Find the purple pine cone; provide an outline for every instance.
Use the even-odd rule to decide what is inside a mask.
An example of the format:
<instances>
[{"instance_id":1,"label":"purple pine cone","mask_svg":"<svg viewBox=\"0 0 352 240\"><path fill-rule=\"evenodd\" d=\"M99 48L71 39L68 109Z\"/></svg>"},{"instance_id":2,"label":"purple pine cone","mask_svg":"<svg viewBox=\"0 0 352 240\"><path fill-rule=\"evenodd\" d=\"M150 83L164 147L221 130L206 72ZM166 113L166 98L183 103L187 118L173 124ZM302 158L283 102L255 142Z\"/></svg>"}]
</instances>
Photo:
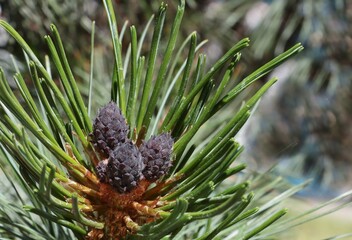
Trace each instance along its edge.
<instances>
[{"instance_id":1,"label":"purple pine cone","mask_svg":"<svg viewBox=\"0 0 352 240\"><path fill-rule=\"evenodd\" d=\"M126 142L121 144L112 151L109 158L106 170L107 175L109 183L112 186L120 193L124 193L129 192L134 189L137 185L142 176L141 173L144 166L141 155L137 148L130 140Z\"/></svg>"},{"instance_id":2,"label":"purple pine cone","mask_svg":"<svg viewBox=\"0 0 352 240\"><path fill-rule=\"evenodd\" d=\"M93 123L93 131L91 135L94 146L98 151L108 156L110 151L115 149L120 143L126 142L129 130L129 128L124 117L119 109L114 102L110 102L100 109Z\"/></svg>"},{"instance_id":3,"label":"purple pine cone","mask_svg":"<svg viewBox=\"0 0 352 240\"><path fill-rule=\"evenodd\" d=\"M173 144L174 142L170 134L166 133L156 136L152 136L147 142L143 142L139 149L141 153L145 167L142 173L147 180L154 181L158 180L163 175L167 174L172 165L171 158Z\"/></svg>"}]
</instances>

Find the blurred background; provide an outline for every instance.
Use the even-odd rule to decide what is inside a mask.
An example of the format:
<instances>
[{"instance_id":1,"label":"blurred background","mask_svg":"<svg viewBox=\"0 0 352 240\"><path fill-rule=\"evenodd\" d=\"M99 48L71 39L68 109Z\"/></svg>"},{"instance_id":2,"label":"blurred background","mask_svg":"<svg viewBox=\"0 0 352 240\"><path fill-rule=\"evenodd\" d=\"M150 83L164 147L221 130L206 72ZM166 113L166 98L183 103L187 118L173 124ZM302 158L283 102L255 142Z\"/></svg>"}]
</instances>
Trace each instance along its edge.
<instances>
[{"instance_id":1,"label":"blurred background","mask_svg":"<svg viewBox=\"0 0 352 240\"><path fill-rule=\"evenodd\" d=\"M299 211L323 200L329 199L351 188L352 178L352 155L349 151L352 147L352 26L352 1L341 0L188 0L181 34L186 37L196 29L201 39L210 39L203 50L208 56L207 61L211 64L236 42L245 37L251 38L251 46L242 53L240 79L298 42L304 44L305 50L293 59L278 68L268 77L277 76L280 80L262 99L257 109L239 136L240 141L246 148L241 157L253 171L265 171L272 168L274 172L285 177L291 184L298 184L312 178L311 184L290 204ZM74 65L74 71L80 80L80 86L83 91L88 91L87 83L90 64L90 54L91 20L96 20L95 56L95 80L102 84L96 90L97 95L96 108L108 101L108 95L100 90L104 86L109 89L110 76L111 48L108 27L102 2L94 0L31 0L0 0L0 16L11 23L44 59L44 35L49 32L50 23L56 24L64 41L70 63ZM344 211L299 228L291 239L320 239L352 229L352 210L344 209ZM115 0L121 30L126 20L135 25L141 30L159 6L161 1L133 0ZM13 75L12 53L20 69L24 60L20 49L0 28L0 63L9 75ZM169 6L168 17L172 19L178 1L165 1ZM263 84L268 78L263 78L257 85ZM165 25L166 33L171 26Z\"/></svg>"}]
</instances>

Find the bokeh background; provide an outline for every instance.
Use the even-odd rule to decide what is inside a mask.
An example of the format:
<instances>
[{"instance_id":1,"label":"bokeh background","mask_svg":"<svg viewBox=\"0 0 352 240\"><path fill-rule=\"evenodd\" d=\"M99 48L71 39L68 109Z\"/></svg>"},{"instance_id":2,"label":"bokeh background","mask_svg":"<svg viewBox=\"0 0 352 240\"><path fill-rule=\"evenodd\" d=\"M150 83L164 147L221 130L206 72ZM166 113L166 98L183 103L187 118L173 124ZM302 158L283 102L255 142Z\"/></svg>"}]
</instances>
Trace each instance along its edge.
<instances>
[{"instance_id":1,"label":"bokeh background","mask_svg":"<svg viewBox=\"0 0 352 240\"><path fill-rule=\"evenodd\" d=\"M274 71L270 77L277 76L280 80L263 98L249 122L239 136L240 141L246 148L241 157L242 161L246 161L252 171L265 171L272 168L274 172L285 177L291 184L298 184L312 178L311 184L296 196L291 205L298 211L324 200L329 199L351 188L352 178L352 96L352 1L343 0L188 0L181 35L187 36L196 30L200 38L210 40L202 49L208 55L207 62L212 63L236 42L245 37L251 38L251 47L243 52L241 66L243 77L296 43L301 42L305 48L303 52ZM88 74L90 65L90 53L91 21L96 20L95 56L95 80L101 82L96 90L97 95L96 108L108 101L107 96L102 89L108 89L110 80L111 44L104 9L100 1L92 0L34 0L30 1L22 0L0 1L0 15L13 25L40 55L44 57L44 43L43 36L49 32L50 23L55 23L61 33L67 52L75 73L80 78L80 87L87 91ZM347 208L331 216L297 229L291 239L322 239L328 236L352 229L352 211ZM132 23L137 26L145 26L153 13L157 10L161 1L133 0L116 0L120 29ZM0 61L7 74L12 75L13 71L11 54L21 69L23 60L21 49L0 29ZM164 1L169 5L168 16L172 18L178 1ZM257 85L263 84L268 78L263 78ZM171 27L166 25L166 32Z\"/></svg>"}]
</instances>

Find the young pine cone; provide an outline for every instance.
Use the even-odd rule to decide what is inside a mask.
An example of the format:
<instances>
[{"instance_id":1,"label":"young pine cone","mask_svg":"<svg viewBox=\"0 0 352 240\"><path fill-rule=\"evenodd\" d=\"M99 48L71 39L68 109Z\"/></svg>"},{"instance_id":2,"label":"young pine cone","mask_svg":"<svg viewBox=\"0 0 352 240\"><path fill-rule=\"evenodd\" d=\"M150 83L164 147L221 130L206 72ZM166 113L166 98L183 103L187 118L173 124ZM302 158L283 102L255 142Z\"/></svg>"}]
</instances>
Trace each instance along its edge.
<instances>
[{"instance_id":1,"label":"young pine cone","mask_svg":"<svg viewBox=\"0 0 352 240\"><path fill-rule=\"evenodd\" d=\"M98 151L108 156L110 151L115 149L118 145L118 144L126 142L129 130L128 126L125 119L122 114L120 109L119 109L114 102L110 102L100 109L93 123L93 131L91 135L94 146Z\"/></svg>"},{"instance_id":2,"label":"young pine cone","mask_svg":"<svg viewBox=\"0 0 352 240\"><path fill-rule=\"evenodd\" d=\"M166 133L156 136L152 136L147 142L143 142L139 149L141 153L145 167L142 173L147 180L151 181L155 181L159 179L163 175L167 174L172 165L171 161L172 147L174 142L170 134Z\"/></svg>"},{"instance_id":3,"label":"young pine cone","mask_svg":"<svg viewBox=\"0 0 352 240\"><path fill-rule=\"evenodd\" d=\"M141 155L137 148L130 140L126 142L121 144L113 150L110 154L107 166L106 167L106 175L110 185L116 189L120 193L124 193L129 192L134 189L137 185L142 176L141 173L144 166Z\"/></svg>"}]
</instances>

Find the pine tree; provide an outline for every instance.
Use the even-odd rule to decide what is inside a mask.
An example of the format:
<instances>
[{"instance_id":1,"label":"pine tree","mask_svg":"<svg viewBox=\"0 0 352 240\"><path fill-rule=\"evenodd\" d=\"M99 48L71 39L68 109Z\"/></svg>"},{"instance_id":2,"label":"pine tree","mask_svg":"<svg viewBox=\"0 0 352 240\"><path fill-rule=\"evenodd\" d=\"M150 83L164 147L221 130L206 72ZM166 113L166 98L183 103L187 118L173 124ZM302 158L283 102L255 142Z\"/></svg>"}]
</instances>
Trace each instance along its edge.
<instances>
[{"instance_id":1,"label":"pine tree","mask_svg":"<svg viewBox=\"0 0 352 240\"><path fill-rule=\"evenodd\" d=\"M152 41L147 56L142 56L139 50L144 43L144 34L138 38L135 26L130 26L130 54L124 54L125 49L121 43L124 36L118 29L111 0L104 0L112 39L114 63L110 90L111 102L107 106L113 110L105 112L104 106L92 122L90 114L92 103L95 99L93 90L89 92L88 99L83 99L65 53L64 44L55 25L50 25L51 34L45 37L51 60L42 62L18 32L5 21L0 20L0 24L24 50L31 79L35 87L34 93L27 86L23 73L18 71L14 76L17 89L13 90L1 69L0 74L0 138L2 159L1 166L19 204L11 204L4 195L0 197L0 231L3 238L38 239L210 239L218 238L247 239L260 236L267 237L277 233L278 227L270 231L269 227L287 212L276 203L300 190L305 184L285 191L276 199L267 193L281 185L280 181L260 175L252 178L240 178L246 165L234 163L243 148L233 139L250 116L251 111L263 94L276 82L276 78L271 79L246 99L245 104L232 110L232 116L219 120L221 113L232 107L231 103L251 85L283 62L303 49L301 45L297 44L256 70L234 85L230 83L241 57L241 51L249 46L249 39L245 38L236 44L209 69L206 65L206 56L199 53L203 42L197 43L197 34L193 33L177 48L177 38L184 12L185 2L180 1L168 38L163 30L167 5L162 4L155 17ZM175 48L180 53L185 52L188 45L187 57L183 60L180 54L174 53ZM53 76L51 63L58 75L59 84ZM93 77L94 68L91 68L90 88L94 84ZM167 47L161 51L160 44L165 42ZM158 52L163 57L159 63L157 59ZM94 46L92 41L91 51L94 55ZM144 30L149 31L150 25Z\"/></svg>"}]
</instances>

